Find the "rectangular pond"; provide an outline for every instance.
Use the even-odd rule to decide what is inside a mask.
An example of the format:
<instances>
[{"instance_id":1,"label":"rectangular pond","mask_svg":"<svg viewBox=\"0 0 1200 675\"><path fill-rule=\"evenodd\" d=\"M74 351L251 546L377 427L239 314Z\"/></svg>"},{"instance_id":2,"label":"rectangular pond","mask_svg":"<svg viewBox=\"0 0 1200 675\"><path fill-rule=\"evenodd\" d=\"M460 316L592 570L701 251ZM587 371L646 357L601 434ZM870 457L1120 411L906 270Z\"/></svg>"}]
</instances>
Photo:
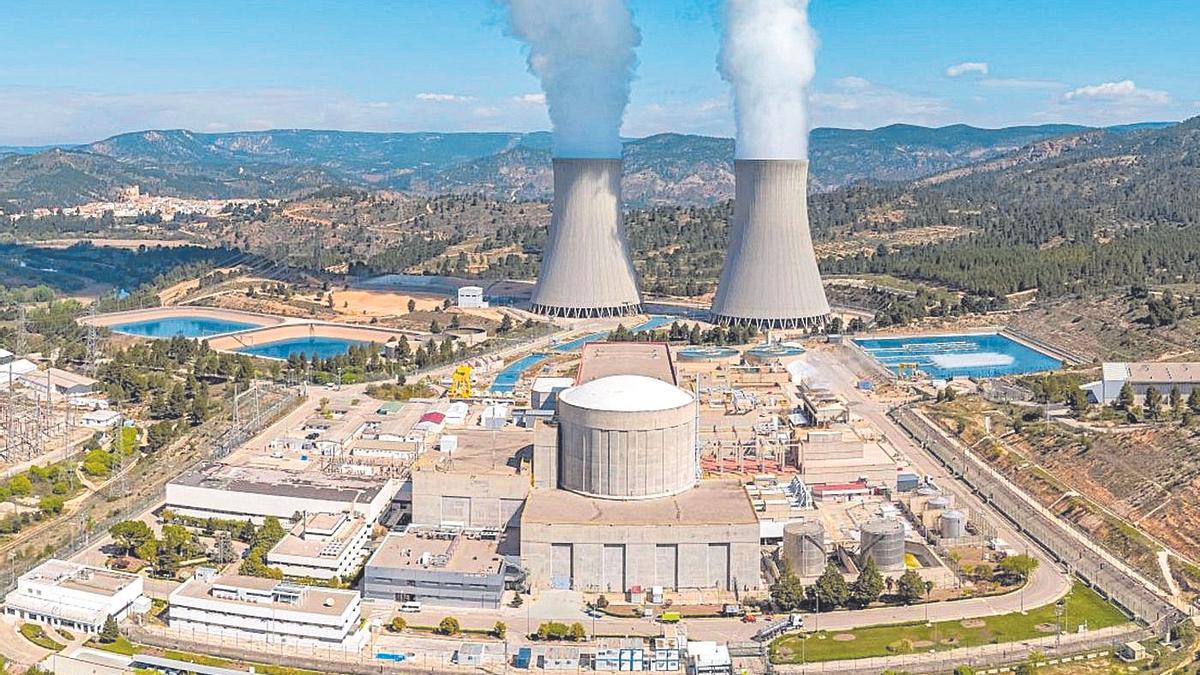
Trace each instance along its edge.
<instances>
[{"instance_id":1,"label":"rectangular pond","mask_svg":"<svg viewBox=\"0 0 1200 675\"><path fill-rule=\"evenodd\" d=\"M914 365L922 372L935 379L949 379L955 377L982 378L1047 371L1061 368L1061 361L1000 333L912 336L877 338L854 338L853 341L889 370L897 373Z\"/></svg>"},{"instance_id":2,"label":"rectangular pond","mask_svg":"<svg viewBox=\"0 0 1200 675\"><path fill-rule=\"evenodd\" d=\"M342 338L315 336L307 336L286 339L238 348L237 352L254 356L286 360L294 354L299 354L309 359L315 355L324 358L328 358L346 354L352 346L366 346L367 342Z\"/></svg>"},{"instance_id":3,"label":"rectangular pond","mask_svg":"<svg viewBox=\"0 0 1200 675\"><path fill-rule=\"evenodd\" d=\"M114 332L148 338L170 338L178 336L189 338L207 337L259 327L259 324L198 316L177 316L151 319L114 324L109 327Z\"/></svg>"}]
</instances>

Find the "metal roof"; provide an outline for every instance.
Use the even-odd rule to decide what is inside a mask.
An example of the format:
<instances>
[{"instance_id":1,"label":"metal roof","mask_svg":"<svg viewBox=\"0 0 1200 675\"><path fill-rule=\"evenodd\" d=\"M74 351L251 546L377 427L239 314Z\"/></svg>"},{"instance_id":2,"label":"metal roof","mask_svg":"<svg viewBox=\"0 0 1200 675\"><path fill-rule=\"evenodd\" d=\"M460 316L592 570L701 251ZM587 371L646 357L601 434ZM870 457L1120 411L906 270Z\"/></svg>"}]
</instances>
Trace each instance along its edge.
<instances>
[{"instance_id":1,"label":"metal roof","mask_svg":"<svg viewBox=\"0 0 1200 675\"><path fill-rule=\"evenodd\" d=\"M692 404L694 399L691 394L677 387L654 378L641 375L614 375L594 380L559 393L559 401L576 407L603 411L626 412L669 410Z\"/></svg>"}]
</instances>

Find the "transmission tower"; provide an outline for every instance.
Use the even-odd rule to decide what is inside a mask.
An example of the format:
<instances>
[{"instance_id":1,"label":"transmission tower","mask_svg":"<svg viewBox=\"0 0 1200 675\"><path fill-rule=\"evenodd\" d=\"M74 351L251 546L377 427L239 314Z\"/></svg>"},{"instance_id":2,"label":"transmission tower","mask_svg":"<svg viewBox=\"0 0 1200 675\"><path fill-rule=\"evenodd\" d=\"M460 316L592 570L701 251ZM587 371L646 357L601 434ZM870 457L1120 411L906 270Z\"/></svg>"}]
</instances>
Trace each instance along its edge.
<instances>
[{"instance_id":1,"label":"transmission tower","mask_svg":"<svg viewBox=\"0 0 1200 675\"><path fill-rule=\"evenodd\" d=\"M86 352L85 370L89 376L95 377L98 368L99 346L99 336L96 324L97 312L96 302L90 306L89 315L89 320L87 323L86 344Z\"/></svg>"}]
</instances>

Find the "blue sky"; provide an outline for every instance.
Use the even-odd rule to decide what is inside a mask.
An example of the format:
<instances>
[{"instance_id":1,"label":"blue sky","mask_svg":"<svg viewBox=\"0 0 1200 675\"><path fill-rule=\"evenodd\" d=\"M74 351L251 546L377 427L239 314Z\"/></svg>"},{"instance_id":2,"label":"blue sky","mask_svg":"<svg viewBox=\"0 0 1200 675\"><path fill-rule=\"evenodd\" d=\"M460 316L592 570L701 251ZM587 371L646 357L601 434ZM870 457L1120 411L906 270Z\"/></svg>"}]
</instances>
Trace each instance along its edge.
<instances>
[{"instance_id":1,"label":"blue sky","mask_svg":"<svg viewBox=\"0 0 1200 675\"><path fill-rule=\"evenodd\" d=\"M520 44L505 35L501 6L492 0L316 1L203 1L45 0L6 4L0 19L0 144L84 142L131 130L182 127L202 131L303 127L390 131L529 130L549 127L536 79L527 73ZM810 99L814 125L871 128L897 122L938 125L962 122L982 126L1062 122L1104 124L1180 119L1200 114L1200 5L1193 0L812 0L809 15L821 41ZM667 131L733 135L728 89L715 70L719 13L717 0L630 0L643 37L638 72L623 132L635 136Z\"/></svg>"}]
</instances>

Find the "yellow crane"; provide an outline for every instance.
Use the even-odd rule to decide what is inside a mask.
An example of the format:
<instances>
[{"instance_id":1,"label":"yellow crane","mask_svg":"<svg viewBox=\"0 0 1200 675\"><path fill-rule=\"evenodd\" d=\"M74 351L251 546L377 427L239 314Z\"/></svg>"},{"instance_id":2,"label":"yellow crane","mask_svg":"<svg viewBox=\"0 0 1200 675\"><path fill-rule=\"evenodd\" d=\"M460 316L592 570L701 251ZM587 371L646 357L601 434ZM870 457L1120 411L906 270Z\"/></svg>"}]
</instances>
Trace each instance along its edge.
<instances>
[{"instance_id":1,"label":"yellow crane","mask_svg":"<svg viewBox=\"0 0 1200 675\"><path fill-rule=\"evenodd\" d=\"M473 397L472 376L472 368L464 364L456 367L451 376L451 386L448 393L451 399L469 399Z\"/></svg>"}]
</instances>

